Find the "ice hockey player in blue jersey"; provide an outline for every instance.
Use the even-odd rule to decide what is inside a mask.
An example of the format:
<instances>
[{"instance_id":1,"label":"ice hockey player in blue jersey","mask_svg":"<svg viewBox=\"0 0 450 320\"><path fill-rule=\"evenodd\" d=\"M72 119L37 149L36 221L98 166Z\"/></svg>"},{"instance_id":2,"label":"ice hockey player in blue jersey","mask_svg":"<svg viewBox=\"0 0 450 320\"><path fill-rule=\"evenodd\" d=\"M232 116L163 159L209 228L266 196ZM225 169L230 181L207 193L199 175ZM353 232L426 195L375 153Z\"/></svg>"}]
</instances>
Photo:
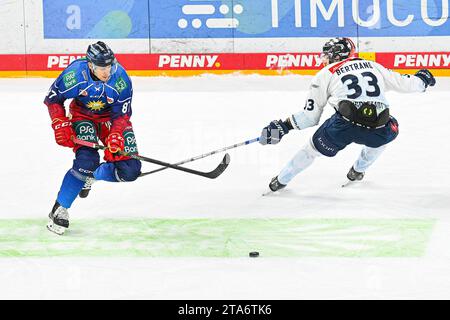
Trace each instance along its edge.
<instances>
[{"instance_id":1,"label":"ice hockey player in blue jersey","mask_svg":"<svg viewBox=\"0 0 450 320\"><path fill-rule=\"evenodd\" d=\"M269 187L272 192L282 189L298 174L311 165L316 157L321 156L333 157L341 150L351 143L355 143L363 145L360 155L348 172L347 177L349 181L362 180L366 171L380 155L387 145L396 138L399 132L397 120L390 114L388 101L385 97L385 91L394 90L400 92L424 92L428 86L434 86L436 81L429 70L423 69L417 72L415 76L403 75L387 69L378 63L358 58L355 52L355 46L350 38L335 38L326 42L323 48L322 57L324 68L313 78L304 108L301 112L294 114L285 120L275 120L263 129L260 139L261 144L276 144L291 130L301 130L318 124L324 108L328 103L335 109L336 113L319 127L310 140L293 158L270 183Z\"/></svg>"},{"instance_id":2,"label":"ice hockey player in blue jersey","mask_svg":"<svg viewBox=\"0 0 450 320\"><path fill-rule=\"evenodd\" d=\"M118 63L113 52L105 43L99 41L88 46L85 59L76 60L67 67L53 83L44 101L48 108L54 132L56 143L61 146L73 149L75 156L72 166L65 175L52 210L49 215L48 230L62 235L69 226L69 219L68 210L77 197L86 197L94 181L99 180L114 182L135 181L141 173L141 162L120 154L120 150L132 155L138 153L136 142L130 118L132 114L131 104L133 91L131 81L124 68ZM84 146L76 145L73 140L74 137L81 140L97 143L99 139L108 148L104 154L104 162L100 164L100 156L98 150ZM71 100L67 112L64 105L65 100Z\"/></svg>"}]
</instances>

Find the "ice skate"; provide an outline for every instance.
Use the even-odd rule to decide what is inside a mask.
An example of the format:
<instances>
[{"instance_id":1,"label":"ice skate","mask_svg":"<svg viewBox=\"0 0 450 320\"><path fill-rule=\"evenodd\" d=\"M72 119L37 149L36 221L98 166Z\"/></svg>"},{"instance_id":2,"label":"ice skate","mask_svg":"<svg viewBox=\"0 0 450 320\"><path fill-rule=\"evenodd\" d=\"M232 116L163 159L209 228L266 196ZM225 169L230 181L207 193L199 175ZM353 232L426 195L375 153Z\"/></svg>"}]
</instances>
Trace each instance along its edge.
<instances>
[{"instance_id":1,"label":"ice skate","mask_svg":"<svg viewBox=\"0 0 450 320\"><path fill-rule=\"evenodd\" d=\"M353 166L352 166L347 174L348 181L341 186L344 187L345 187L352 183L356 181L360 181L362 180L364 176L364 172L358 172L354 170Z\"/></svg>"},{"instance_id":2,"label":"ice skate","mask_svg":"<svg viewBox=\"0 0 450 320\"><path fill-rule=\"evenodd\" d=\"M282 189L286 187L286 185L282 184L278 181L278 176L277 176L273 178L272 179L270 183L269 182L269 187L270 191L268 191L265 193L263 193L263 196L265 196L269 194L277 191Z\"/></svg>"},{"instance_id":3,"label":"ice skate","mask_svg":"<svg viewBox=\"0 0 450 320\"><path fill-rule=\"evenodd\" d=\"M94 178L88 177L82 189L79 194L80 199L81 198L85 198L88 196L93 184L96 180Z\"/></svg>"},{"instance_id":4,"label":"ice skate","mask_svg":"<svg viewBox=\"0 0 450 320\"><path fill-rule=\"evenodd\" d=\"M67 209L63 207L57 202L55 202L55 204L52 210L49 215L49 220L47 225L47 229L59 235L62 235L69 226L69 215Z\"/></svg>"}]
</instances>

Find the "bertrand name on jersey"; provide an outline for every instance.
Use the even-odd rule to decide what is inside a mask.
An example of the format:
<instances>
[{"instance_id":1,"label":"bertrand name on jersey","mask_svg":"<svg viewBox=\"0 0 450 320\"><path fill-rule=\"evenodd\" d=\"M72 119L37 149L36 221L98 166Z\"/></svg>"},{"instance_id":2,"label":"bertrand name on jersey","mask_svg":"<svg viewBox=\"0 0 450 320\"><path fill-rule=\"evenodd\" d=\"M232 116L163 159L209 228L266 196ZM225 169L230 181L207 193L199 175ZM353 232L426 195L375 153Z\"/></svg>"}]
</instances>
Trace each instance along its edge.
<instances>
[{"instance_id":1,"label":"bertrand name on jersey","mask_svg":"<svg viewBox=\"0 0 450 320\"><path fill-rule=\"evenodd\" d=\"M373 67L371 63L367 61L361 62L357 61L344 67L339 68L334 70L338 76L345 73L352 71L366 69L373 69Z\"/></svg>"}]
</instances>

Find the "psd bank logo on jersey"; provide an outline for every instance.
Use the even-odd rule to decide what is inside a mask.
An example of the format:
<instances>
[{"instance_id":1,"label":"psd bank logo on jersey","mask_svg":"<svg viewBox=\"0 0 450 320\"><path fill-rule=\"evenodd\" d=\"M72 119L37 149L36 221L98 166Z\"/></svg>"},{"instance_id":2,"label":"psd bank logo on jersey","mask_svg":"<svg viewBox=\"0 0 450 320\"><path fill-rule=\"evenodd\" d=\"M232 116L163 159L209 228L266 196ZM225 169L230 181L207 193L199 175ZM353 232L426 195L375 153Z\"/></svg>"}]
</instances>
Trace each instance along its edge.
<instances>
[{"instance_id":1,"label":"psd bank logo on jersey","mask_svg":"<svg viewBox=\"0 0 450 320\"><path fill-rule=\"evenodd\" d=\"M136 139L133 131L126 131L124 134L125 144L124 148L124 152L130 154L137 154L138 152L136 143Z\"/></svg>"},{"instance_id":2,"label":"psd bank logo on jersey","mask_svg":"<svg viewBox=\"0 0 450 320\"><path fill-rule=\"evenodd\" d=\"M198 0L191 0L186 4L181 6L183 17L178 20L178 29L185 29L189 28L198 29L205 27L209 29L236 29L239 25L239 21L237 17L244 12L244 8L242 4L237 4L233 5L232 3L226 4L222 3L222 1L211 1L207 4L198 4ZM198 17L204 18L202 20Z\"/></svg>"},{"instance_id":3,"label":"psd bank logo on jersey","mask_svg":"<svg viewBox=\"0 0 450 320\"><path fill-rule=\"evenodd\" d=\"M96 130L94 126L91 122L87 121L78 121L80 122L75 122L74 126L77 139L85 141L93 142L97 142L97 134Z\"/></svg>"},{"instance_id":4,"label":"psd bank logo on jersey","mask_svg":"<svg viewBox=\"0 0 450 320\"><path fill-rule=\"evenodd\" d=\"M89 101L86 105L86 107L92 111L100 111L105 107L105 103L104 103L100 100L96 100L98 101Z\"/></svg>"},{"instance_id":5,"label":"psd bank logo on jersey","mask_svg":"<svg viewBox=\"0 0 450 320\"><path fill-rule=\"evenodd\" d=\"M70 88L76 84L77 84L77 81L75 71L70 71L63 76L63 80L64 84L67 89Z\"/></svg>"}]
</instances>

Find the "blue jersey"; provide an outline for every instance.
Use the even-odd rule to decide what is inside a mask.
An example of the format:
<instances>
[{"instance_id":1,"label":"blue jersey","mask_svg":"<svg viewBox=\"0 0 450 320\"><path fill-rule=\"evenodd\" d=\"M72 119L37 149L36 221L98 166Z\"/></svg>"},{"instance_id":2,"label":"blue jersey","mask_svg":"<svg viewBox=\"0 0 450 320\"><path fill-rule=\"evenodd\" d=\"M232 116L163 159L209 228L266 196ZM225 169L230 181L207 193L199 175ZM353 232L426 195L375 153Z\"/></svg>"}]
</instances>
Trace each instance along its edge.
<instances>
[{"instance_id":1,"label":"blue jersey","mask_svg":"<svg viewBox=\"0 0 450 320\"><path fill-rule=\"evenodd\" d=\"M47 106L54 104L64 106L64 101L68 99L74 99L79 112L88 116L106 121L110 120L114 120L122 116L126 116L130 117L132 113L131 104L133 91L131 81L124 68L118 63L113 66L111 71L112 75L107 82L93 79L86 59L78 59L71 63L59 76L52 85L44 101Z\"/></svg>"}]
</instances>

